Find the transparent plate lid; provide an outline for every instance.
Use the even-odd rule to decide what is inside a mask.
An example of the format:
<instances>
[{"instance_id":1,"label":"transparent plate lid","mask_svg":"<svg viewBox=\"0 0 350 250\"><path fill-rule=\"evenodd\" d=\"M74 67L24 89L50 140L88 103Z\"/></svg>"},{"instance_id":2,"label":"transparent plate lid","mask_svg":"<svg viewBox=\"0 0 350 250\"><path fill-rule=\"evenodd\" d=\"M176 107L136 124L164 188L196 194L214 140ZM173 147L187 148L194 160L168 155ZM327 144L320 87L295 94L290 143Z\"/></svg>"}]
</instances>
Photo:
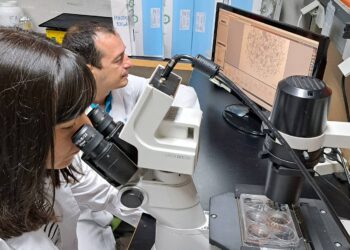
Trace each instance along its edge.
<instances>
[{"instance_id":1,"label":"transparent plate lid","mask_svg":"<svg viewBox=\"0 0 350 250\"><path fill-rule=\"evenodd\" d=\"M241 229L243 233L243 241L245 245L252 246L279 248L288 248L288 249L297 247L300 243L300 238L297 233L288 205L284 204L276 204L265 196L261 195L241 194L239 202L242 223L241 224Z\"/></svg>"}]
</instances>

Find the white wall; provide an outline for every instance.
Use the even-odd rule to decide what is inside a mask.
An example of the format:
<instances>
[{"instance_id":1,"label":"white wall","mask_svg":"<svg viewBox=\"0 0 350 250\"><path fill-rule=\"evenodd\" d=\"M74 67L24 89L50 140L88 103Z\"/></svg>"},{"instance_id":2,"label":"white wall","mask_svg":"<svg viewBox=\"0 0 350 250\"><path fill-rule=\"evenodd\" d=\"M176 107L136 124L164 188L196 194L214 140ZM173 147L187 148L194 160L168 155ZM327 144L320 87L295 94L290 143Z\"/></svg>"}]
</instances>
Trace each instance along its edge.
<instances>
[{"instance_id":1,"label":"white wall","mask_svg":"<svg viewBox=\"0 0 350 250\"><path fill-rule=\"evenodd\" d=\"M299 18L300 16L300 9L302 8L312 1L313 0L284 0L283 3L281 12L281 16L280 18L283 22L291 24L296 26ZM310 17L307 17L302 19L301 25L303 28L304 24L304 23L308 23L310 21Z\"/></svg>"},{"instance_id":2,"label":"white wall","mask_svg":"<svg viewBox=\"0 0 350 250\"><path fill-rule=\"evenodd\" d=\"M44 29L38 27L38 25L60 14L65 13L84 14L88 15L105 16L110 17L111 15L110 0L46 0L17 0L20 7L24 10L25 14L32 18L32 21L36 31L44 32ZM6 0L0 0L1 2Z\"/></svg>"}]
</instances>

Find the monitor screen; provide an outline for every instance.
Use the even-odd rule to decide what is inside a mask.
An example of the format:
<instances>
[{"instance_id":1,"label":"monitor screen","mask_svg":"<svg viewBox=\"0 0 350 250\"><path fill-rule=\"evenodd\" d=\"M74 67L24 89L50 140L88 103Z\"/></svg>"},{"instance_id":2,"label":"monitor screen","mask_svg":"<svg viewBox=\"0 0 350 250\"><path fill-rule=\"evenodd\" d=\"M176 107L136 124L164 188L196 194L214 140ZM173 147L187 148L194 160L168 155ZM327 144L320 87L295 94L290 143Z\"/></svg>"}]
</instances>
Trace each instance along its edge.
<instances>
[{"instance_id":1,"label":"monitor screen","mask_svg":"<svg viewBox=\"0 0 350 250\"><path fill-rule=\"evenodd\" d=\"M271 111L277 87L279 81L291 75L303 75L314 76L322 79L326 62L326 55L329 42L329 39L323 36L312 33L299 28L234 8L234 7L219 3L217 7L212 60L221 67L225 75L231 79L238 86L256 103L267 110Z\"/></svg>"}]
</instances>

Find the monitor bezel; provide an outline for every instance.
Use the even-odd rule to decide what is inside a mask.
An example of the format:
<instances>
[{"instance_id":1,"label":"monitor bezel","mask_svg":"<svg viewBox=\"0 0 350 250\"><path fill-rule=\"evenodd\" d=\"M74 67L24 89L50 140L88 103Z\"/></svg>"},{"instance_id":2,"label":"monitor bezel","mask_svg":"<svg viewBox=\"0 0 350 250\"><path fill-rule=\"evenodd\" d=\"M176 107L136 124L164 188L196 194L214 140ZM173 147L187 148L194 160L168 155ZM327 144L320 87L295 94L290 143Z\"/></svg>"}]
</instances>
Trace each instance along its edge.
<instances>
[{"instance_id":1,"label":"monitor bezel","mask_svg":"<svg viewBox=\"0 0 350 250\"><path fill-rule=\"evenodd\" d=\"M219 15L219 11L222 9L254 20L283 30L317 41L319 45L316 56L315 63L313 70L312 76L317 78L322 79L324 75L327 59L327 52L329 44L329 38L325 36L317 34L313 32L285 23L278 21L259 15L239 9L229 5L222 3L217 3L216 12L214 32L213 40L212 55L212 61L215 61L216 37L218 27Z\"/></svg>"}]
</instances>

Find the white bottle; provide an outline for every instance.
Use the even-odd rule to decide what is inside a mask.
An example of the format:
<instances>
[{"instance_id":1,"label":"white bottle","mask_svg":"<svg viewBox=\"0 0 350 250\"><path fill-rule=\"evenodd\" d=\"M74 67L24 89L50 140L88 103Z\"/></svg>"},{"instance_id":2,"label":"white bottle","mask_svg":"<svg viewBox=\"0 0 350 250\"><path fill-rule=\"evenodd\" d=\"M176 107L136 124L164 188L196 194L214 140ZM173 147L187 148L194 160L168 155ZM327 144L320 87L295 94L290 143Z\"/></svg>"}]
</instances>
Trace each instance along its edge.
<instances>
[{"instance_id":1,"label":"white bottle","mask_svg":"<svg viewBox=\"0 0 350 250\"><path fill-rule=\"evenodd\" d=\"M24 15L23 12L23 10L17 5L17 1L8 1L4 2L0 2L0 26L7 26L14 27L18 25L20 17Z\"/></svg>"},{"instance_id":2,"label":"white bottle","mask_svg":"<svg viewBox=\"0 0 350 250\"><path fill-rule=\"evenodd\" d=\"M23 30L29 31L33 29L33 25L30 18L27 16L24 16L20 17L18 24L18 27Z\"/></svg>"}]
</instances>

